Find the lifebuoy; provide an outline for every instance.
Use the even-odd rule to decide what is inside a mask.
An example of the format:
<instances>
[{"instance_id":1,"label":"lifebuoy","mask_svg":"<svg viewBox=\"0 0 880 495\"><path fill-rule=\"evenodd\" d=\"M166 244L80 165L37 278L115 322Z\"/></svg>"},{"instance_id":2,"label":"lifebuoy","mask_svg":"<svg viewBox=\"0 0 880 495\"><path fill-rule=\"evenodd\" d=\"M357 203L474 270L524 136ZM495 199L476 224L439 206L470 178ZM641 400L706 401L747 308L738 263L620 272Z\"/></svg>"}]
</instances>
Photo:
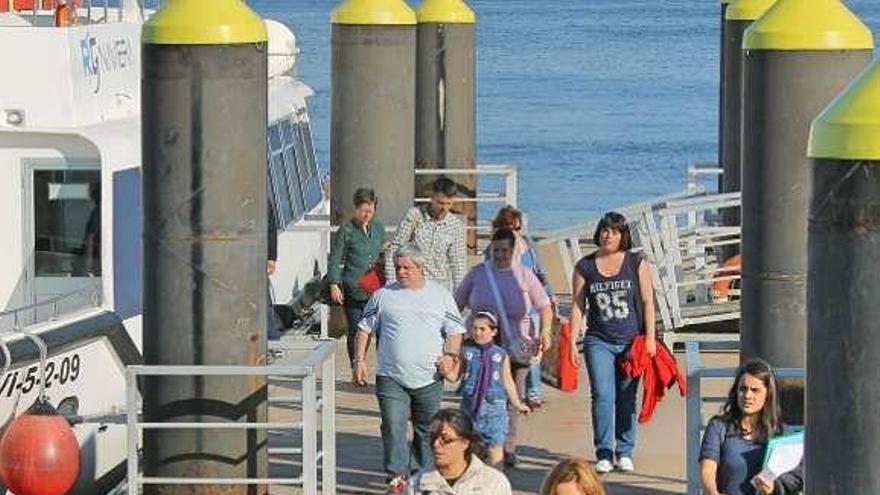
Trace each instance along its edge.
<instances>
[{"instance_id":1,"label":"lifebuoy","mask_svg":"<svg viewBox=\"0 0 880 495\"><path fill-rule=\"evenodd\" d=\"M715 300L726 300L730 298L734 283L737 279L722 278L741 274L741 255L737 254L724 261L722 265L723 270L718 273L712 285L712 295Z\"/></svg>"}]
</instances>

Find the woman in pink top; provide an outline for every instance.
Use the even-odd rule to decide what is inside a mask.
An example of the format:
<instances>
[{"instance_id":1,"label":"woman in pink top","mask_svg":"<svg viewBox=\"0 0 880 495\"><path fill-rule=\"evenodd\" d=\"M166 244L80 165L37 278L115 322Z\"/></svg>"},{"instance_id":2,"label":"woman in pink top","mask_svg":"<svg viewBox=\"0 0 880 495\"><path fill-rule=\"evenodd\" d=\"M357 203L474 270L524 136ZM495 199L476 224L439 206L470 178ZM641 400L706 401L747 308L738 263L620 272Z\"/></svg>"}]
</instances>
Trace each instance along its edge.
<instances>
[{"instance_id":1,"label":"woman in pink top","mask_svg":"<svg viewBox=\"0 0 880 495\"><path fill-rule=\"evenodd\" d=\"M503 347L511 357L511 366L518 392L522 398L525 394L525 382L531 360L536 359L539 354L549 348L553 313L549 299L541 283L531 270L514 261L515 234L509 229L497 229L493 235L491 246L491 259L476 266L469 271L455 292L455 299L460 309L469 308L472 315L480 311L489 310L499 315ZM509 410L510 424L508 438L504 445L505 465L512 468L517 462L515 453L517 426L517 410ZM532 308L538 309L540 322L540 335L535 335L530 319ZM472 316L468 316L467 328L471 327Z\"/></svg>"}]
</instances>

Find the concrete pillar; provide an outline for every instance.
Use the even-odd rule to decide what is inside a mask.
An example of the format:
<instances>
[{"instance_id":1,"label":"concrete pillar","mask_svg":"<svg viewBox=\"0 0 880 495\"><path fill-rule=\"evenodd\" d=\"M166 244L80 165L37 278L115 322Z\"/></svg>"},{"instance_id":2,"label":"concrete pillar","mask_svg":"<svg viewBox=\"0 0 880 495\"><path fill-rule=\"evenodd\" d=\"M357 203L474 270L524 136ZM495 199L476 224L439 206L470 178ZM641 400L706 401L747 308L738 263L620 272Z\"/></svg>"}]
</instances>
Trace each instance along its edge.
<instances>
[{"instance_id":1,"label":"concrete pillar","mask_svg":"<svg viewBox=\"0 0 880 495\"><path fill-rule=\"evenodd\" d=\"M742 108L742 98L743 56L742 43L745 30L771 6L775 0L733 0L726 10L723 26L724 36L722 54L723 63L721 85L722 102L720 116L721 120L720 141L720 164L723 171L720 193L741 191ZM728 226L739 226L741 221L739 208L730 208L723 212L724 224ZM740 251L734 247L726 252L725 258L736 254Z\"/></svg>"},{"instance_id":2,"label":"concrete pillar","mask_svg":"<svg viewBox=\"0 0 880 495\"><path fill-rule=\"evenodd\" d=\"M267 35L263 21L239 0L176 0L168 3L145 24L143 32L143 130L144 363L174 365L257 365L265 362L267 214L266 152L267 104ZM265 477L266 471L266 438L264 430L185 430L145 430L144 435L144 471L146 476L221 478ZM143 392L145 422L243 422L266 421L266 377L212 376L145 378ZM199 493L249 494L266 493L265 487L207 485ZM195 494L191 485L147 485L146 494Z\"/></svg>"},{"instance_id":3,"label":"concrete pillar","mask_svg":"<svg viewBox=\"0 0 880 495\"><path fill-rule=\"evenodd\" d=\"M741 358L762 357L776 367L805 367L807 312L806 289L807 252L807 214L812 184L805 154L810 122L871 59L874 41L870 32L839 0L779 0L746 31L744 38L745 62L744 67L742 253L743 281L741 331ZM781 403L790 421L799 421L803 406L801 381L782 381L780 385Z\"/></svg>"},{"instance_id":4,"label":"concrete pillar","mask_svg":"<svg viewBox=\"0 0 880 495\"><path fill-rule=\"evenodd\" d=\"M723 114L724 91L725 87L724 83L725 75L724 67L725 61L725 53L724 48L726 41L725 20L726 12L729 6L730 0L720 0L719 55L719 97L718 130L718 163L720 167L722 163L721 151L723 142L722 128ZM723 177L719 177L718 188L721 192Z\"/></svg>"},{"instance_id":5,"label":"concrete pillar","mask_svg":"<svg viewBox=\"0 0 880 495\"><path fill-rule=\"evenodd\" d=\"M415 168L442 168L475 169L475 132L475 25L476 19L473 11L461 0L425 0L417 10L417 62ZM466 198L476 198L476 180L475 176L449 175L455 181ZM438 175L416 177L416 197L431 197L431 186ZM468 226L476 225L477 203L461 202L458 208L466 217ZM469 246L476 246L476 232L471 230L467 241Z\"/></svg>"},{"instance_id":6,"label":"concrete pillar","mask_svg":"<svg viewBox=\"0 0 880 495\"><path fill-rule=\"evenodd\" d=\"M358 187L372 187L378 196L377 216L393 226L413 203L414 181L416 49L416 15L402 0L346 0L332 12L331 167L331 223L338 225L350 218L353 212L352 197Z\"/></svg>"},{"instance_id":7,"label":"concrete pillar","mask_svg":"<svg viewBox=\"0 0 880 495\"><path fill-rule=\"evenodd\" d=\"M880 456L880 430L876 425L880 413L880 368L876 365L880 347L877 332L880 319L880 272L877 264L880 259L880 94L880 64L875 62L813 122L809 148L814 185L810 203L809 238L807 374L807 417L805 464L806 486L810 494L856 494L880 492L880 474L873 461Z\"/></svg>"}]
</instances>

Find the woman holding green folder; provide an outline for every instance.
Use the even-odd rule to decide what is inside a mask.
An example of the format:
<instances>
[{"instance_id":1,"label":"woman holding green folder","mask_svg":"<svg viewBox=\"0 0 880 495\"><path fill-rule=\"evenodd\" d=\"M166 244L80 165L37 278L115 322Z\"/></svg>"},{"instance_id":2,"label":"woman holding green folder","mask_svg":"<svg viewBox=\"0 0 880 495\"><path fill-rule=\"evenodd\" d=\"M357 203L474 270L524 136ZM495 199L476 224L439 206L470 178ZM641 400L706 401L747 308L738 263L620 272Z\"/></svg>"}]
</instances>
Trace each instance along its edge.
<instances>
[{"instance_id":1,"label":"woman holding green folder","mask_svg":"<svg viewBox=\"0 0 880 495\"><path fill-rule=\"evenodd\" d=\"M758 475L761 470L768 440L784 433L778 401L776 378L770 365L761 359L752 359L740 366L721 414L712 418L705 429L700 455L701 484L705 495L786 495L801 492L803 485L801 467L770 480Z\"/></svg>"}]
</instances>

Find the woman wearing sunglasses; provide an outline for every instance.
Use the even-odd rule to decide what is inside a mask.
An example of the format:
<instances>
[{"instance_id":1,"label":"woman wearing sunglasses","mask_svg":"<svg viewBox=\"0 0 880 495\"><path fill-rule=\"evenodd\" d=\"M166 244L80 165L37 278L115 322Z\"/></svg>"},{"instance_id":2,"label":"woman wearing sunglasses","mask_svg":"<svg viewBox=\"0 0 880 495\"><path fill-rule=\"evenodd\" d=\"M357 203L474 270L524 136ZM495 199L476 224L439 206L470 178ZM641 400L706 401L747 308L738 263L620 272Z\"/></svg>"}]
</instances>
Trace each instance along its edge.
<instances>
[{"instance_id":1,"label":"woman wearing sunglasses","mask_svg":"<svg viewBox=\"0 0 880 495\"><path fill-rule=\"evenodd\" d=\"M512 495L511 485L503 473L481 462L479 455L482 447L468 414L458 409L441 409L432 418L430 431L431 445L434 458L434 465L411 478L406 490L408 495L445 495L479 493L483 495Z\"/></svg>"}]
</instances>

